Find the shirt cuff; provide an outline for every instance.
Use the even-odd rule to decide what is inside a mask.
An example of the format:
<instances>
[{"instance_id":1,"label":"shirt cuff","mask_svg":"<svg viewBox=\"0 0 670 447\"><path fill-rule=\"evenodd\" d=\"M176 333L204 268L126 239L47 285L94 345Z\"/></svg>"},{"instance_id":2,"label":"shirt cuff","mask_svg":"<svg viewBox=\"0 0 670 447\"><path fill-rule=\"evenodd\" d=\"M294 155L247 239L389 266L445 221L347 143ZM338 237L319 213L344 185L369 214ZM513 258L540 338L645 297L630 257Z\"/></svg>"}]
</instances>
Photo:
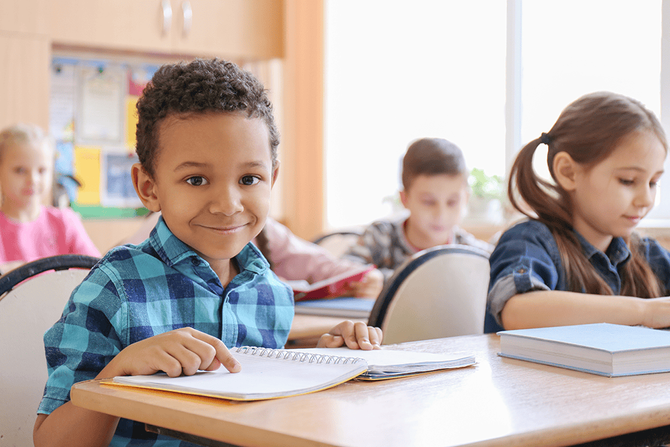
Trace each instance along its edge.
<instances>
[{"instance_id":1,"label":"shirt cuff","mask_svg":"<svg viewBox=\"0 0 670 447\"><path fill-rule=\"evenodd\" d=\"M550 290L548 286L536 278L531 276L529 277L531 285L528 289L523 292L519 292L516 285L514 274L511 274L497 281L491 290L488 295L488 300L490 304L490 312L498 324L502 327L501 313L508 300L520 293L524 293L536 290Z\"/></svg>"}]
</instances>

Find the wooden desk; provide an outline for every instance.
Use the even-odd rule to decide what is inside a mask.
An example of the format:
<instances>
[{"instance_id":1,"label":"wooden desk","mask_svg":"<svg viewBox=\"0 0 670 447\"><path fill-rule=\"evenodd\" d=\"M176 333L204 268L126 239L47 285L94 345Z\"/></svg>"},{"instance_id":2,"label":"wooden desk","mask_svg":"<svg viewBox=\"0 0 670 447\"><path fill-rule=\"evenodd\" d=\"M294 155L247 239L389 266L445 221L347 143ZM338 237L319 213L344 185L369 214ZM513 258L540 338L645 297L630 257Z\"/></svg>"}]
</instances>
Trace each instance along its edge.
<instances>
[{"instance_id":1,"label":"wooden desk","mask_svg":"<svg viewBox=\"0 0 670 447\"><path fill-rule=\"evenodd\" d=\"M468 368L377 382L352 381L322 392L282 399L245 403L100 385L96 380L75 384L71 394L74 405L224 442L248 446L354 446L367 447L476 445L481 446L555 446L575 444L670 424L670 373L618 378L609 378L558 368L498 357L499 339L494 335L479 335L409 343L395 346L401 349L435 352L469 352L476 356L478 364Z\"/></svg>"}]
</instances>

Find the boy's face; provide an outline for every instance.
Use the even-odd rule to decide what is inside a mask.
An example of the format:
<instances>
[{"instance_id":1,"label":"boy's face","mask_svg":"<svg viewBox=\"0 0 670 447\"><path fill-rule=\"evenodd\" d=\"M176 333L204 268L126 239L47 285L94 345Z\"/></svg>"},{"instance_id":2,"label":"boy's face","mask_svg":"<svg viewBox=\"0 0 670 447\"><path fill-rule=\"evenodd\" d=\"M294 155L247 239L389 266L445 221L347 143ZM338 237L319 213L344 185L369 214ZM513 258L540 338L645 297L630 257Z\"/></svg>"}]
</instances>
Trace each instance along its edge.
<instances>
[{"instance_id":1,"label":"boy's face","mask_svg":"<svg viewBox=\"0 0 670 447\"><path fill-rule=\"evenodd\" d=\"M420 249L424 249L450 242L453 235L454 226L459 225L465 212L469 195L466 180L463 175L448 175L444 174L430 175L422 174L413 179L409 189L400 193L402 203L410 212L406 230L409 243Z\"/></svg>"},{"instance_id":2,"label":"boy's face","mask_svg":"<svg viewBox=\"0 0 670 447\"><path fill-rule=\"evenodd\" d=\"M154 180L140 173L135 185L146 206L153 211L161 211L166 224L175 235L211 264L214 269L238 254L263 228L269 211L271 190L278 170L272 167L268 129L261 119L250 119L233 113L210 113L181 119L169 117L160 125L158 154L154 166Z\"/></svg>"}]
</instances>

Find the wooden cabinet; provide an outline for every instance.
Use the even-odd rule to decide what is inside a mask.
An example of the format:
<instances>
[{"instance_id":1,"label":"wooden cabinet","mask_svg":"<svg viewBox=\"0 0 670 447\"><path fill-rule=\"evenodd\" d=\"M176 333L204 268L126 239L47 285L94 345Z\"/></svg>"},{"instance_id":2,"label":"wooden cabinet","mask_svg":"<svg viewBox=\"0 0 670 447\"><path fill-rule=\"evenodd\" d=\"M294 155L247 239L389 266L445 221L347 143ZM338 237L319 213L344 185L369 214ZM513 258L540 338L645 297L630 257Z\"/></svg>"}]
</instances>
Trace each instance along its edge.
<instances>
[{"instance_id":1,"label":"wooden cabinet","mask_svg":"<svg viewBox=\"0 0 670 447\"><path fill-rule=\"evenodd\" d=\"M283 2L275 0L178 0L173 11L175 18L175 31L173 35L173 50L179 53L216 55L236 59L249 59L262 60L283 57Z\"/></svg>"},{"instance_id":2,"label":"wooden cabinet","mask_svg":"<svg viewBox=\"0 0 670 447\"><path fill-rule=\"evenodd\" d=\"M0 33L16 33L36 35L46 35L47 31L48 17L48 10L49 0L22 0L18 1L6 0L0 0Z\"/></svg>"},{"instance_id":3,"label":"wooden cabinet","mask_svg":"<svg viewBox=\"0 0 670 447\"><path fill-rule=\"evenodd\" d=\"M15 35L0 33L0 129L19 122L26 122L38 124L44 129L48 129L49 123L49 66L51 53L48 38L24 34Z\"/></svg>"},{"instance_id":4,"label":"wooden cabinet","mask_svg":"<svg viewBox=\"0 0 670 447\"><path fill-rule=\"evenodd\" d=\"M218 56L231 59L255 60L283 57L283 1L279 0L74 0L50 1L50 26L49 33L53 41L59 44L116 50L206 56Z\"/></svg>"},{"instance_id":5,"label":"wooden cabinet","mask_svg":"<svg viewBox=\"0 0 670 447\"><path fill-rule=\"evenodd\" d=\"M19 122L32 122L48 129L49 80L48 71L50 55L50 42L47 35L47 12L48 0L33 0L11 1L3 0L0 4L0 128Z\"/></svg>"}]
</instances>

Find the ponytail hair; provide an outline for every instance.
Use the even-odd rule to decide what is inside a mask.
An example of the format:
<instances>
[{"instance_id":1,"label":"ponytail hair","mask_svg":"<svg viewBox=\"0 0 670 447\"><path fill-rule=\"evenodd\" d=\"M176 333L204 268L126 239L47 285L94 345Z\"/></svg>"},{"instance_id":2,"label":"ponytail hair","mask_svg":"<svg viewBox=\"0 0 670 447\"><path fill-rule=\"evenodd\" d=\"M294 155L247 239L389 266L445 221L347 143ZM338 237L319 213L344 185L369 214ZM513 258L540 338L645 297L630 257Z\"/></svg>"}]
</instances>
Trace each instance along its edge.
<instances>
[{"instance_id":1,"label":"ponytail hair","mask_svg":"<svg viewBox=\"0 0 670 447\"><path fill-rule=\"evenodd\" d=\"M522 213L545 224L554 235L566 274L567 284L570 291L606 295L612 295L613 291L597 272L583 253L579 239L573 230L572 205L568 193L560 187L553 169L553 162L557 153L566 152L574 161L587 168L594 166L609 156L624 137L636 132L652 132L659 140L667 152L667 142L663 128L657 118L637 100L610 92L595 92L581 97L565 108L549 132L530 142L519 152L510 172L508 188L508 195L511 205ZM631 252L631 258L622 268L621 274L622 282L621 295L647 298L661 296L663 288L644 257L643 248L639 236L633 234L625 240ZM547 163L553 182L540 179L533 169L533 156L540 143L548 146Z\"/></svg>"}]
</instances>

